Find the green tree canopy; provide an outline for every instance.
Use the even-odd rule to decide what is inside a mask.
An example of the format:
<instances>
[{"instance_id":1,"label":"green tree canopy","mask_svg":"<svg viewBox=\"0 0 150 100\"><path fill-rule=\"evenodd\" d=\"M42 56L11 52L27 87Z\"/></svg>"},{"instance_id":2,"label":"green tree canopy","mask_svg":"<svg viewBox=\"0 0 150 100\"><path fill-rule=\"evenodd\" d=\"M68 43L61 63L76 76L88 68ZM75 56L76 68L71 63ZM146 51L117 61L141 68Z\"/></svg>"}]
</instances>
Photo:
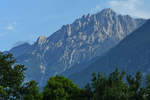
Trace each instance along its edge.
<instances>
[{"instance_id":1,"label":"green tree canopy","mask_svg":"<svg viewBox=\"0 0 150 100\"><path fill-rule=\"evenodd\" d=\"M33 80L31 81L30 81L24 84L23 89L22 93L23 91L23 100L41 100L41 96L39 90L38 83Z\"/></svg>"},{"instance_id":2,"label":"green tree canopy","mask_svg":"<svg viewBox=\"0 0 150 100\"><path fill-rule=\"evenodd\" d=\"M47 82L46 86L44 87L43 96L43 100L83 100L81 95L82 91L82 90L70 80L62 76L54 76L56 77L51 77Z\"/></svg>"},{"instance_id":3,"label":"green tree canopy","mask_svg":"<svg viewBox=\"0 0 150 100\"><path fill-rule=\"evenodd\" d=\"M24 65L17 64L16 61L11 54L6 54L0 53L0 86L2 86L5 91L6 91L8 96L7 99L10 97L13 98L20 98L20 88L22 84L22 83L24 80L25 76L24 72L26 68L25 69ZM2 91L2 88L1 89Z\"/></svg>"}]
</instances>

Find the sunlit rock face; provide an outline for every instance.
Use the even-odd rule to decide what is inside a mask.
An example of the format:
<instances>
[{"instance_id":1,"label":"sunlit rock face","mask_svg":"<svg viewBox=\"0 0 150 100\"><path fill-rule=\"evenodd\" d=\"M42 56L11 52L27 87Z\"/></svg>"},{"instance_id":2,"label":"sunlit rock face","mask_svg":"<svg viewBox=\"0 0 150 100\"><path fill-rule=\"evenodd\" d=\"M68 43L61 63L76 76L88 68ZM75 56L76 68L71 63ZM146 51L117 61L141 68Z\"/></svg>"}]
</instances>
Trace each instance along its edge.
<instances>
[{"instance_id":1,"label":"sunlit rock face","mask_svg":"<svg viewBox=\"0 0 150 100\"><path fill-rule=\"evenodd\" d=\"M75 65L76 65L88 62L88 61L97 56L99 56L113 47L129 34L134 30L140 26L146 21L142 19L135 19L127 15L126 16L118 15L112 10L109 8L105 9L98 13L93 15L89 14L86 17L85 15L81 18L76 20L71 24L65 25L60 29L48 37L39 37L37 41L32 45L32 49L31 49L18 57L17 58L20 63L24 64L28 67L27 74L28 79L32 79L36 80L41 83L46 81L49 77L53 75L60 74L70 69ZM77 71L85 68L83 67L85 66L78 68Z\"/></svg>"},{"instance_id":2,"label":"sunlit rock face","mask_svg":"<svg viewBox=\"0 0 150 100\"><path fill-rule=\"evenodd\" d=\"M147 74L148 76L150 73L150 66L149 68L150 62L150 25L150 21L149 19L146 23L139 28L134 31L120 42L114 47L107 52L102 56L96 57L98 58L91 61L88 61L90 62L83 65L88 67L85 69L73 74L68 77L83 88L87 83L91 81L92 77L92 72L97 73L99 72L104 73L107 75L114 71L116 67L121 71L125 71L127 73L125 74L135 75L137 71L140 71L143 76L142 78L145 78Z\"/></svg>"}]
</instances>

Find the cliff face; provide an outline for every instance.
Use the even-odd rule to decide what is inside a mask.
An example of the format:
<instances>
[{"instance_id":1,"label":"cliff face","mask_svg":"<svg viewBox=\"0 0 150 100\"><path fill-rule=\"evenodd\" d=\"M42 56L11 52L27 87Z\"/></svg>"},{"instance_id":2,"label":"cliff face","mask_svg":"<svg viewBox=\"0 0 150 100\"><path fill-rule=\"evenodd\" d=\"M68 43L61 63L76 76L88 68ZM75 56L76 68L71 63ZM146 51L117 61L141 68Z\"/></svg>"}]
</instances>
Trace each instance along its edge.
<instances>
[{"instance_id":1,"label":"cliff face","mask_svg":"<svg viewBox=\"0 0 150 100\"><path fill-rule=\"evenodd\" d=\"M123 39L134 30L140 26L146 21L142 19L134 19L127 15L126 16L118 15L112 10L110 9L105 9L100 12L96 14L92 15L88 14L88 15L76 20L71 24L66 25L62 26L62 28L51 35L52 36L46 37L42 37L44 36L39 37L35 44L33 44L31 48L19 56L17 56L17 60L21 63L26 65L28 69L26 73L27 73L28 80L29 79L33 79L39 81L37 82L42 82L46 80L52 75L60 74L66 71L71 69L75 65L81 64L87 62L93 58L101 55L108 50L113 47ZM83 67L78 67L77 71L84 69L84 65Z\"/></svg>"},{"instance_id":2,"label":"cliff face","mask_svg":"<svg viewBox=\"0 0 150 100\"><path fill-rule=\"evenodd\" d=\"M146 75L150 73L150 51L150 45L149 47L150 41L150 20L148 20L143 26L136 30L131 34L121 41L118 45L111 49L106 53L102 56L98 58L94 61L91 63L86 65L87 67L87 68L77 73L75 73L69 76L74 81L81 86L83 86L88 82L90 81L91 77L93 72L106 72L106 74L107 74L115 70L116 66L117 68L118 66L119 70L124 70L128 73L131 74L135 74L137 70L138 71L139 71L144 75Z\"/></svg>"}]
</instances>

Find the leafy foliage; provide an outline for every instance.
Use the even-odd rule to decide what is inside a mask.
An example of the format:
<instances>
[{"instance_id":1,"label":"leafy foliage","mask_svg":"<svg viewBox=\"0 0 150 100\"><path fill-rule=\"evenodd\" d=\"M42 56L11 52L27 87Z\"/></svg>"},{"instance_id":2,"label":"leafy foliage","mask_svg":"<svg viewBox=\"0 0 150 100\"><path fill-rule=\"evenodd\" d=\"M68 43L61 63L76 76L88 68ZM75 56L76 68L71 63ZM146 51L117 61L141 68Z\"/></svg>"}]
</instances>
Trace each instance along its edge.
<instances>
[{"instance_id":1,"label":"leafy foliage","mask_svg":"<svg viewBox=\"0 0 150 100\"><path fill-rule=\"evenodd\" d=\"M142 80L143 78L141 73L137 72L135 76L125 74L125 71L120 72L116 67L115 71L106 76L105 74L99 73L98 74L94 73L93 73L92 77L92 81L86 85L84 89L79 88L76 84L72 83L74 82L62 76L58 76L50 77L42 92L39 91L38 83L36 81L32 80L28 82L24 83L25 74L24 73L25 69L24 65L17 64L15 60L11 54L6 54L0 53L0 100L150 100L150 75L147 75L145 85L142 84Z\"/></svg>"},{"instance_id":2,"label":"leafy foliage","mask_svg":"<svg viewBox=\"0 0 150 100\"><path fill-rule=\"evenodd\" d=\"M16 61L11 54L6 54L0 53L0 86L2 86L1 89L1 93L3 89L4 90L2 94L5 93L3 94L8 94L6 95L5 95L5 99L14 98L19 98L20 94L20 88L25 77L24 73L25 69L24 65L22 65L16 64Z\"/></svg>"},{"instance_id":3,"label":"leafy foliage","mask_svg":"<svg viewBox=\"0 0 150 100\"><path fill-rule=\"evenodd\" d=\"M147 76L146 83L146 87L142 87L142 74L139 72L137 72L135 76L130 75L126 75L126 79L125 76L125 72L123 71L121 72L120 73L116 67L116 70L110 74L110 75L106 77L106 76L101 74L99 72L97 76L94 72L91 85L87 85L90 86L89 92L90 93L92 89L92 93L90 94L93 94L92 99L88 99L91 100L149 100L150 98L150 76Z\"/></svg>"},{"instance_id":4,"label":"leafy foliage","mask_svg":"<svg viewBox=\"0 0 150 100\"><path fill-rule=\"evenodd\" d=\"M82 91L81 89L76 86L78 85L76 85L70 80L62 76L55 76L57 77L52 77L48 80L43 92L43 100L83 100L81 96L80 95Z\"/></svg>"},{"instance_id":5,"label":"leafy foliage","mask_svg":"<svg viewBox=\"0 0 150 100\"><path fill-rule=\"evenodd\" d=\"M30 81L24 84L23 89L23 100L41 100L41 96L39 92L38 83L33 80L31 81Z\"/></svg>"}]
</instances>

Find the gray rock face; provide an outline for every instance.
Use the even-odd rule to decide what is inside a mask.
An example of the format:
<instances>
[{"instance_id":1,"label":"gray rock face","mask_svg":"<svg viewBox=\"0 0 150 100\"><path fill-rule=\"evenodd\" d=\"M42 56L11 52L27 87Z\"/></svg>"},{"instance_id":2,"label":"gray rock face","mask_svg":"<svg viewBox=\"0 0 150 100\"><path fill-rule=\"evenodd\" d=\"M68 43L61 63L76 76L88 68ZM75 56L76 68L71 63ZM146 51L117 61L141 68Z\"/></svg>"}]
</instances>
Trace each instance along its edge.
<instances>
[{"instance_id":1,"label":"gray rock face","mask_svg":"<svg viewBox=\"0 0 150 100\"><path fill-rule=\"evenodd\" d=\"M37 82L42 82L48 79L48 77L54 75L62 73L72 68L74 65L83 63L87 62L93 58L101 55L108 50L113 47L129 34L134 30L140 26L146 21L142 19L134 19L127 15L126 16L118 15L113 11L110 9L105 9L100 12L96 14L93 15L89 14L88 15L76 20L71 24L66 25L62 26L62 28L50 36L46 38L47 37L39 37L36 43L32 45L32 49L25 53L17 58L19 62L26 65L28 69L27 71L27 75L28 79L33 79L39 81Z\"/></svg>"},{"instance_id":2,"label":"gray rock face","mask_svg":"<svg viewBox=\"0 0 150 100\"><path fill-rule=\"evenodd\" d=\"M75 80L73 81L82 87L86 85L92 79L91 77L93 72L97 73L98 72L104 72L107 74L108 74L115 70L115 69L117 66L119 70L125 70L127 74L132 74L132 75L136 73L136 71L139 71L144 75L150 74L150 45L150 20L148 20L144 25L136 30L131 34L121 41L118 45L114 47L102 56L98 57L97 59L92 62L89 63L84 65L88 67L87 68L77 73L75 73L69 76L70 79Z\"/></svg>"}]
</instances>

